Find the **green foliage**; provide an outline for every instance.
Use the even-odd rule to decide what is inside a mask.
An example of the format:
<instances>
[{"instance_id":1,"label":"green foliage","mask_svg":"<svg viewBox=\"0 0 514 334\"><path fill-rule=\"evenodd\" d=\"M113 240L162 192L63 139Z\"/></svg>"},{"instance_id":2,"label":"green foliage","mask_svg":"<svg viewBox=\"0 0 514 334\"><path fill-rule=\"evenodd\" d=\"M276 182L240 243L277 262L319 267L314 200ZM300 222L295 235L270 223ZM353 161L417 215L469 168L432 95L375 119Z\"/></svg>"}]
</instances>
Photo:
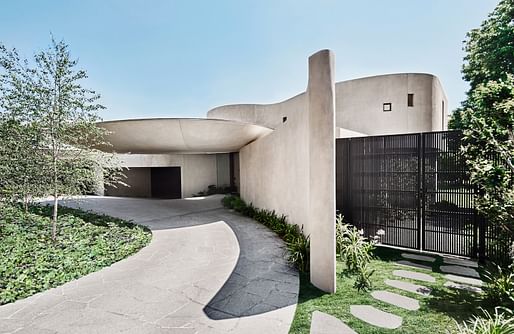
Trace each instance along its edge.
<instances>
[{"instance_id":1,"label":"green foliage","mask_svg":"<svg viewBox=\"0 0 514 334\"><path fill-rule=\"evenodd\" d=\"M83 194L89 192L92 185L99 181L97 171L104 166L110 166L108 184L118 181L120 169L113 156L100 152L97 148L108 146L105 140L108 131L95 125L100 119L96 113L104 107L98 103L99 95L93 91L82 87L82 81L88 78L86 72L77 68L78 62L72 59L67 44L62 41L58 42L53 39L48 49L35 54L32 62L21 58L15 49L9 50L0 43L0 161L4 167L0 170L0 175L4 181L0 183L1 192L4 198L27 198L49 194L55 198L54 205L52 236L56 237L57 232L58 196ZM5 135L12 133L16 136L6 141Z\"/></svg>"},{"instance_id":2,"label":"green foliage","mask_svg":"<svg viewBox=\"0 0 514 334\"><path fill-rule=\"evenodd\" d=\"M462 115L470 106L470 98L474 91L481 85L486 85L491 81L507 80L507 77L514 74L514 30L514 26L513 22L514 12L514 2L511 0L501 0L494 10L482 24L479 28L471 30L467 35L464 44L465 57L462 71L464 79L469 82L470 86L467 99L462 103L462 107L454 111L448 127L454 129L461 129L466 128Z\"/></svg>"},{"instance_id":3,"label":"green foliage","mask_svg":"<svg viewBox=\"0 0 514 334\"><path fill-rule=\"evenodd\" d=\"M236 192L238 190L234 187L228 186L222 186L218 187L215 185L209 185L207 190L199 192L199 193L193 195L193 197L207 196L217 194L227 194Z\"/></svg>"},{"instance_id":4,"label":"green foliage","mask_svg":"<svg viewBox=\"0 0 514 334\"><path fill-rule=\"evenodd\" d=\"M494 315L492 315L484 309L482 317L475 316L468 321L462 324L457 324L459 334L514 334L514 315L512 311L504 308L496 307Z\"/></svg>"},{"instance_id":5,"label":"green foliage","mask_svg":"<svg viewBox=\"0 0 514 334\"><path fill-rule=\"evenodd\" d=\"M488 270L485 274L486 285L484 287L484 298L488 305L509 307L510 308L514 308L514 272L512 272L512 268L505 269L500 266L496 266L495 270Z\"/></svg>"},{"instance_id":6,"label":"green foliage","mask_svg":"<svg viewBox=\"0 0 514 334\"><path fill-rule=\"evenodd\" d=\"M363 236L363 232L358 230L357 228L344 222L343 216L339 214L336 221L336 236L337 250L341 259L346 265L348 272L353 273L358 273L372 260L375 247L374 243L369 241Z\"/></svg>"},{"instance_id":7,"label":"green foliage","mask_svg":"<svg viewBox=\"0 0 514 334\"><path fill-rule=\"evenodd\" d=\"M309 237L306 237L301 234L287 241L287 247L289 252L288 257L288 261L294 264L300 272L309 272L310 260L309 256L310 252L310 242Z\"/></svg>"},{"instance_id":8,"label":"green foliage","mask_svg":"<svg viewBox=\"0 0 514 334\"><path fill-rule=\"evenodd\" d=\"M375 271L370 269L368 265L373 258L373 252L375 249L375 244L379 241L380 237L378 234L370 240L363 236L363 231L349 224L345 223L342 215L338 213L336 221L336 251L339 255L341 259L345 264L345 272L356 275L354 286L358 291L364 291L368 290L372 287L371 282L371 277Z\"/></svg>"},{"instance_id":9,"label":"green foliage","mask_svg":"<svg viewBox=\"0 0 514 334\"><path fill-rule=\"evenodd\" d=\"M366 291L371 289L372 288L372 284L371 277L375 271L375 270L369 268L368 264L366 263L366 264L361 266L358 271L354 285L354 289L355 287L359 292L362 291Z\"/></svg>"},{"instance_id":10,"label":"green foliage","mask_svg":"<svg viewBox=\"0 0 514 334\"><path fill-rule=\"evenodd\" d=\"M150 242L151 233L143 227L114 218L62 207L59 219L60 229L54 242L50 237L49 230L51 225L52 207L29 207L29 213L15 206L3 205L0 209L0 305L8 303L63 284L67 282L110 265L136 252Z\"/></svg>"},{"instance_id":11,"label":"green foliage","mask_svg":"<svg viewBox=\"0 0 514 334\"><path fill-rule=\"evenodd\" d=\"M500 228L502 233L498 233L504 240L493 241L501 245L510 243L514 237L514 188L512 184L514 177L514 45L514 2L510 0L501 0L493 11L478 29L471 30L467 35L464 47L466 54L462 71L465 79L470 85L466 100L452 118L451 127L463 130L462 152L470 173L470 181L478 190L476 205L479 212L492 224ZM493 259L499 262L506 259Z\"/></svg>"},{"instance_id":12,"label":"green foliage","mask_svg":"<svg viewBox=\"0 0 514 334\"><path fill-rule=\"evenodd\" d=\"M490 223L500 227L508 244L514 235L514 188L511 183L514 178L514 134L513 130L514 124L514 76L508 74L507 79L499 81L492 81L477 87L471 94L468 102L470 107L463 112L462 119L464 124L462 151L470 172L470 180L478 189L478 195L476 201L477 208L487 219Z\"/></svg>"},{"instance_id":13,"label":"green foliage","mask_svg":"<svg viewBox=\"0 0 514 334\"><path fill-rule=\"evenodd\" d=\"M287 223L287 217L283 215L277 215L275 211L255 208L251 202L248 206L239 196L229 195L222 198L222 204L229 209L233 209L238 212L253 219L269 228L285 241L289 251L288 260L296 266L300 272L305 272L309 271L310 238L303 235L303 231L299 229L297 225Z\"/></svg>"},{"instance_id":14,"label":"green foliage","mask_svg":"<svg viewBox=\"0 0 514 334\"><path fill-rule=\"evenodd\" d=\"M493 80L505 79L507 74L514 74L514 26L513 22L514 14L514 2L511 0L501 0L496 7L481 24L480 28L472 29L467 35L465 42L464 50L466 54L462 71L465 80L469 82L472 90L479 86Z\"/></svg>"}]
</instances>

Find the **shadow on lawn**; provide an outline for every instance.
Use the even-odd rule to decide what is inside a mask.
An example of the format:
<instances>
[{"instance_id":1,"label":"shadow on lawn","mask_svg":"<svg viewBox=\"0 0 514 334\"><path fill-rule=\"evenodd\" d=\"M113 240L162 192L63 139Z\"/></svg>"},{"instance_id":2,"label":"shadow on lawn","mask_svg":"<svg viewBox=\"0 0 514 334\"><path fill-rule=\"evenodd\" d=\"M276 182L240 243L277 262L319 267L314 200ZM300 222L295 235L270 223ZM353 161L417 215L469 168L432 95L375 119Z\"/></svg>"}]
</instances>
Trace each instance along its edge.
<instances>
[{"instance_id":1,"label":"shadow on lawn","mask_svg":"<svg viewBox=\"0 0 514 334\"><path fill-rule=\"evenodd\" d=\"M429 308L437 312L441 312L446 314L459 322L467 320L474 314L475 314L479 307L483 305L483 301L480 295L475 293L459 289L449 290L441 288L434 288L431 293L431 298L427 298L425 305Z\"/></svg>"},{"instance_id":2,"label":"shadow on lawn","mask_svg":"<svg viewBox=\"0 0 514 334\"><path fill-rule=\"evenodd\" d=\"M425 299L425 306L432 311L437 312L444 313L459 322L467 320L474 314L477 313L478 307L486 307L481 295L473 292L459 289L454 289L432 285L431 290L430 297ZM402 252L409 253L408 249L404 251L385 247L378 247L374 253L380 261L392 262L400 260L406 260L401 255ZM442 258L436 255L432 255L437 259L432 263L424 262L419 262L425 265L431 267L433 272L441 274L440 266L444 264ZM409 260L412 262L418 262L414 260Z\"/></svg>"}]
</instances>

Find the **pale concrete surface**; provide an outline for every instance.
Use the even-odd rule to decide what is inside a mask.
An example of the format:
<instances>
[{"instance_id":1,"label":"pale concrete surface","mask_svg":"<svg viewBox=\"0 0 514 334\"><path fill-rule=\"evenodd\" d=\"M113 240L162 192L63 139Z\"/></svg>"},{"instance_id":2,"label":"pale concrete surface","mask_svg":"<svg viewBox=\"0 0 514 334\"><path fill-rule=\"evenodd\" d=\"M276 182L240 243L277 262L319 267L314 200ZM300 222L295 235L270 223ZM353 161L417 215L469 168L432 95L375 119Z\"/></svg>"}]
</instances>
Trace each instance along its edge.
<instances>
[{"instance_id":1,"label":"pale concrete surface","mask_svg":"<svg viewBox=\"0 0 514 334\"><path fill-rule=\"evenodd\" d=\"M336 86L337 126L370 135L377 135L435 131L446 130L447 126L448 113L447 109L448 101L439 79L435 75L420 73L400 73L396 74L380 75L339 82ZM414 94L414 107L407 106L407 97L410 93ZM392 103L392 112L383 112L383 103ZM445 110L441 109L444 101Z\"/></svg>"},{"instance_id":2,"label":"pale concrete surface","mask_svg":"<svg viewBox=\"0 0 514 334\"><path fill-rule=\"evenodd\" d=\"M478 264L477 261L470 260L457 258L452 258L444 257L442 261L446 264L463 266L475 268L478 268Z\"/></svg>"},{"instance_id":3,"label":"pale concrete surface","mask_svg":"<svg viewBox=\"0 0 514 334\"><path fill-rule=\"evenodd\" d=\"M310 334L358 334L342 321L328 314L318 311L314 311L312 314Z\"/></svg>"},{"instance_id":4,"label":"pale concrete surface","mask_svg":"<svg viewBox=\"0 0 514 334\"><path fill-rule=\"evenodd\" d=\"M396 261L395 263L401 266L411 267L419 269L429 270L432 271L432 267L427 266L422 264L420 264L406 260L398 260L400 261Z\"/></svg>"},{"instance_id":5,"label":"pale concrete surface","mask_svg":"<svg viewBox=\"0 0 514 334\"><path fill-rule=\"evenodd\" d=\"M372 306L366 305L350 305L350 313L354 316L363 321L367 323L378 327L390 329L395 329L401 326L403 321L402 317L386 312L382 311Z\"/></svg>"},{"instance_id":6,"label":"pale concrete surface","mask_svg":"<svg viewBox=\"0 0 514 334\"><path fill-rule=\"evenodd\" d=\"M0 333L250 333L287 333L294 316L299 288L298 274L284 259L284 244L275 234L263 226L220 207L221 196L213 196L205 199L189 200L154 200L102 197L70 202L68 204L127 219L131 219L152 229L153 241L138 253L113 265L62 286L4 306L0 306Z\"/></svg>"},{"instance_id":7,"label":"pale concrete surface","mask_svg":"<svg viewBox=\"0 0 514 334\"><path fill-rule=\"evenodd\" d=\"M144 154L151 153L225 153L237 151L242 147L255 140L272 132L269 128L258 125L235 121L199 118L156 118L154 119L134 119L99 122L98 125L110 131L107 140L112 146L100 147L105 151L114 151L118 153L139 153Z\"/></svg>"},{"instance_id":8,"label":"pale concrete surface","mask_svg":"<svg viewBox=\"0 0 514 334\"><path fill-rule=\"evenodd\" d=\"M334 82L335 70L335 55L329 50L322 50L309 57L309 77L307 93L308 94L309 134L309 213L310 247L310 279L313 285L324 291L334 293L336 289L336 255L335 232L336 201L335 186L335 88Z\"/></svg>"},{"instance_id":9,"label":"pale concrete surface","mask_svg":"<svg viewBox=\"0 0 514 334\"><path fill-rule=\"evenodd\" d=\"M395 306L414 311L420 309L419 301L415 299L397 294L392 292L386 291L371 291L371 296L376 299Z\"/></svg>"},{"instance_id":10,"label":"pale concrete surface","mask_svg":"<svg viewBox=\"0 0 514 334\"><path fill-rule=\"evenodd\" d=\"M447 280L456 282L466 284L477 286L483 286L483 284L484 284L482 280L473 278L465 277L460 276L451 274L448 274L444 276Z\"/></svg>"},{"instance_id":11,"label":"pale concrete surface","mask_svg":"<svg viewBox=\"0 0 514 334\"><path fill-rule=\"evenodd\" d=\"M189 197L207 189L209 185L225 186L230 177L230 170L225 166L218 165L218 160L228 159L228 154L116 154L122 166L131 169L123 173L128 177L123 181L130 185L130 187L118 186L118 189L110 189L109 195L113 196L128 197L151 197L151 180L150 169L145 167L181 167L181 182L182 198Z\"/></svg>"},{"instance_id":12,"label":"pale concrete surface","mask_svg":"<svg viewBox=\"0 0 514 334\"><path fill-rule=\"evenodd\" d=\"M444 286L449 287L455 289L457 289L469 291L477 293L482 293L483 291L481 288L469 285L457 283L449 281L448 281L444 283Z\"/></svg>"},{"instance_id":13,"label":"pale concrete surface","mask_svg":"<svg viewBox=\"0 0 514 334\"><path fill-rule=\"evenodd\" d=\"M401 277L410 279L423 281L428 282L435 282L435 278L434 277L427 274L404 270L395 270L394 272L393 270L393 275Z\"/></svg>"},{"instance_id":14,"label":"pale concrete surface","mask_svg":"<svg viewBox=\"0 0 514 334\"><path fill-rule=\"evenodd\" d=\"M402 253L401 255L402 257L407 259L423 261L428 262L435 262L436 258L431 256L420 255L416 254L408 253Z\"/></svg>"},{"instance_id":15,"label":"pale concrete surface","mask_svg":"<svg viewBox=\"0 0 514 334\"><path fill-rule=\"evenodd\" d=\"M336 126L348 132L348 137L363 134L369 135L390 134L446 130L448 118L448 100L440 81L437 77L431 74L419 73L399 73L395 74L380 75L337 82L335 86L336 106ZM303 92L287 100L272 104L241 104L220 106L210 110L207 115L208 118L216 118L247 122L254 124L258 124L275 129L281 127L283 123L283 117L294 117L295 113L306 108L307 93ZM414 94L414 107L407 106L407 97L410 93ZM392 112L383 112L383 103L392 103Z\"/></svg>"},{"instance_id":16,"label":"pale concrete surface","mask_svg":"<svg viewBox=\"0 0 514 334\"><path fill-rule=\"evenodd\" d=\"M409 292L415 293L423 296L427 296L431 293L431 289L427 287L407 282L403 281L386 279L384 282L386 285L399 289Z\"/></svg>"},{"instance_id":17,"label":"pale concrete surface","mask_svg":"<svg viewBox=\"0 0 514 334\"><path fill-rule=\"evenodd\" d=\"M476 278L480 278L480 274L476 270L472 268L455 265L442 265L444 266L440 266L440 269L443 273L454 274L462 276L466 276Z\"/></svg>"},{"instance_id":18,"label":"pale concrete surface","mask_svg":"<svg viewBox=\"0 0 514 334\"><path fill-rule=\"evenodd\" d=\"M272 133L242 148L239 155L240 169L240 192L243 199L259 208L268 209L287 216L289 222L303 228L304 234L311 236L311 279L317 287L330 292L335 290L335 145L333 101L333 57L327 49L315 55L315 62L309 62L309 66L316 66L308 73L318 78L309 78L309 91L315 92L303 98L294 99L291 103L296 103L303 99L304 106L297 109L292 109L285 123L281 123Z\"/></svg>"}]
</instances>

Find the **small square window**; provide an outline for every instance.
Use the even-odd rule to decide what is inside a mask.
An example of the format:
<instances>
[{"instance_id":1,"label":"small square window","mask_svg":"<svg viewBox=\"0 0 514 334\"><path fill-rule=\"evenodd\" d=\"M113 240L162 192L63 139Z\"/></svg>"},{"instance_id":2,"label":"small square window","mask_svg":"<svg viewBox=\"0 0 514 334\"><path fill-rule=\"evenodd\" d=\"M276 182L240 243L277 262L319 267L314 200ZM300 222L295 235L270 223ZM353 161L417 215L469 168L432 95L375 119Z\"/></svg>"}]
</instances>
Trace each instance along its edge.
<instances>
[{"instance_id":1,"label":"small square window","mask_svg":"<svg viewBox=\"0 0 514 334\"><path fill-rule=\"evenodd\" d=\"M412 93L408 94L408 107L413 107L414 105L414 94L410 94Z\"/></svg>"},{"instance_id":2,"label":"small square window","mask_svg":"<svg viewBox=\"0 0 514 334\"><path fill-rule=\"evenodd\" d=\"M388 112L392 111L392 103L383 103L383 110L384 112Z\"/></svg>"},{"instance_id":3,"label":"small square window","mask_svg":"<svg viewBox=\"0 0 514 334\"><path fill-rule=\"evenodd\" d=\"M287 120L287 117L285 116L283 118L282 116L282 121L284 124Z\"/></svg>"}]
</instances>

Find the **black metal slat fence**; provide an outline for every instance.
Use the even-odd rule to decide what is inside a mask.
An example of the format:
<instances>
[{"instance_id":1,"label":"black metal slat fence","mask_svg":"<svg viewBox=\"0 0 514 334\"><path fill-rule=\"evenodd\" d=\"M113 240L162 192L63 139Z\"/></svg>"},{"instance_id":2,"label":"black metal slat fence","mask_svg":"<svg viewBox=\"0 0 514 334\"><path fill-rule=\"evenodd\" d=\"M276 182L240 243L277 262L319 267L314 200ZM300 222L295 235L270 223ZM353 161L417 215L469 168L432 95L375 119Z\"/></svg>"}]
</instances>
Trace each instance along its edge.
<instances>
[{"instance_id":1,"label":"black metal slat fence","mask_svg":"<svg viewBox=\"0 0 514 334\"><path fill-rule=\"evenodd\" d=\"M465 164L459 152L462 134L456 131L437 132L339 139L336 142L336 171L337 208L345 217L347 221L364 230L366 235L373 235L379 230L386 231L381 241L385 244L403 247L471 257L484 257L503 250L494 242L497 231L486 225L475 210L474 189L469 181Z\"/></svg>"}]
</instances>

